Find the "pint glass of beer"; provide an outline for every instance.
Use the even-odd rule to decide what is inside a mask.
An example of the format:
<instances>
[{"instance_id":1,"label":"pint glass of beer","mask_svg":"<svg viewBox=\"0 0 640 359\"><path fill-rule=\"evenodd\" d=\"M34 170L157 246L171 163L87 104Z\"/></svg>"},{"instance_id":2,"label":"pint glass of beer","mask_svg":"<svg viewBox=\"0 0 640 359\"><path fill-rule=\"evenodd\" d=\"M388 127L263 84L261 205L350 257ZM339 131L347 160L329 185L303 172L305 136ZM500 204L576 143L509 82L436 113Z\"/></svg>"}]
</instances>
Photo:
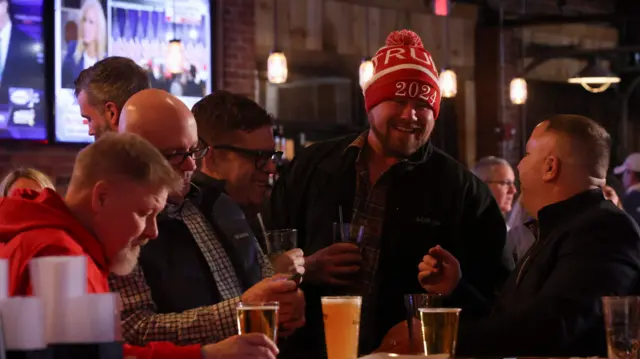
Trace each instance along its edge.
<instances>
[{"instance_id":1,"label":"pint glass of beer","mask_svg":"<svg viewBox=\"0 0 640 359\"><path fill-rule=\"evenodd\" d=\"M328 359L356 359L358 356L358 348L360 315L362 298L359 296L336 296L334 297L323 297L321 298L324 321L324 327L326 344Z\"/></svg>"},{"instance_id":2,"label":"pint glass of beer","mask_svg":"<svg viewBox=\"0 0 640 359\"><path fill-rule=\"evenodd\" d=\"M457 338L460 309L454 308L419 308L422 331L424 355L435 356L439 359L446 359L455 357L455 351Z\"/></svg>"},{"instance_id":3,"label":"pint glass of beer","mask_svg":"<svg viewBox=\"0 0 640 359\"><path fill-rule=\"evenodd\" d=\"M275 342L277 339L279 302L246 303L242 302L237 305L237 316L238 334L256 333L262 333Z\"/></svg>"}]
</instances>

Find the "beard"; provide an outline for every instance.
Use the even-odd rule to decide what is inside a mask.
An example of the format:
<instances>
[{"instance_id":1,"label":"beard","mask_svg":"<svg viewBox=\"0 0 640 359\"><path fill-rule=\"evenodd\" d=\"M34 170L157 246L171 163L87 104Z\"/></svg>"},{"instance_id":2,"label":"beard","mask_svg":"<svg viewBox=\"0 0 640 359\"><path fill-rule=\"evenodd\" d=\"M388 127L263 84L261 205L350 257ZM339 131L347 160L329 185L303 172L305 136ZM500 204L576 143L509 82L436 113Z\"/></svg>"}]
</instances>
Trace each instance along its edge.
<instances>
[{"instance_id":1,"label":"beard","mask_svg":"<svg viewBox=\"0 0 640 359\"><path fill-rule=\"evenodd\" d=\"M109 121L105 121L102 125L95 130L95 139L97 140L102 136L107 133L111 132L115 132L115 130L111 128L110 124L107 122Z\"/></svg>"},{"instance_id":2,"label":"beard","mask_svg":"<svg viewBox=\"0 0 640 359\"><path fill-rule=\"evenodd\" d=\"M426 127L413 133L403 133L395 128L396 123L399 124L403 121L389 120L383 125L386 131L383 131L372 123L370 127L375 137L382 146L385 155L401 159L404 159L408 158L420 149L428 140L431 134L432 128Z\"/></svg>"},{"instance_id":3,"label":"beard","mask_svg":"<svg viewBox=\"0 0 640 359\"><path fill-rule=\"evenodd\" d=\"M141 249L141 245L132 245L126 247L116 254L115 258L111 262L110 267L110 271L114 274L120 276L125 276L129 274L134 270L137 265Z\"/></svg>"}]
</instances>

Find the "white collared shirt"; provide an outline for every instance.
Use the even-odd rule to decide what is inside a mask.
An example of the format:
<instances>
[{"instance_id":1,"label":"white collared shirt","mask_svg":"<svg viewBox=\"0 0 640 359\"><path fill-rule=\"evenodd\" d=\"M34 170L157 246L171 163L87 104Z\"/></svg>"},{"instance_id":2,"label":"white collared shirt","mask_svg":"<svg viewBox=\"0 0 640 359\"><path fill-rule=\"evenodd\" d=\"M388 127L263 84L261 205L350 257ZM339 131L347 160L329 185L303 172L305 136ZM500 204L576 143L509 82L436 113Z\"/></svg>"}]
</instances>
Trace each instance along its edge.
<instances>
[{"instance_id":1,"label":"white collared shirt","mask_svg":"<svg viewBox=\"0 0 640 359\"><path fill-rule=\"evenodd\" d=\"M0 32L0 69L4 70L5 66L6 66L8 53L10 42L12 27L12 23L10 20L6 25Z\"/></svg>"}]
</instances>

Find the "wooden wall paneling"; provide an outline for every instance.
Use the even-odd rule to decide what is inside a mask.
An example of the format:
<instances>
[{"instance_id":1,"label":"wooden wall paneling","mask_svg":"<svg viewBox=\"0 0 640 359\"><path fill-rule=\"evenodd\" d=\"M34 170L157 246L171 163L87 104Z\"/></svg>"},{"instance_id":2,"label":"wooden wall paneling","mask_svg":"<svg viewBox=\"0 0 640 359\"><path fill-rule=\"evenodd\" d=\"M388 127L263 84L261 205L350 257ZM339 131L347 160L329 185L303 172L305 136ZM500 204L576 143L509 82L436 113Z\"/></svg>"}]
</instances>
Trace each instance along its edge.
<instances>
[{"instance_id":1,"label":"wooden wall paneling","mask_svg":"<svg viewBox=\"0 0 640 359\"><path fill-rule=\"evenodd\" d=\"M307 42L308 24L307 22L308 0L295 0L293 1L289 1L289 24L288 33L290 40L290 49L295 50L307 50Z\"/></svg>"},{"instance_id":2,"label":"wooden wall paneling","mask_svg":"<svg viewBox=\"0 0 640 359\"><path fill-rule=\"evenodd\" d=\"M352 23L353 44L352 53L361 56L365 56L366 48L367 37L366 32L366 25L367 11L368 7L357 5L353 5L351 8Z\"/></svg>"},{"instance_id":3,"label":"wooden wall paneling","mask_svg":"<svg viewBox=\"0 0 640 359\"><path fill-rule=\"evenodd\" d=\"M383 47L386 37L381 34L379 30L381 21L381 12L379 8L374 8L370 7L367 9L369 18L369 30L368 39L369 43L367 56L373 57L379 48ZM366 47L364 51L367 51Z\"/></svg>"},{"instance_id":4,"label":"wooden wall paneling","mask_svg":"<svg viewBox=\"0 0 640 359\"><path fill-rule=\"evenodd\" d=\"M325 28L323 33L325 42L325 51L330 51L342 54L348 54L352 49L352 43L351 24L349 21L352 4L335 1L326 1L324 8Z\"/></svg>"},{"instance_id":5,"label":"wooden wall paneling","mask_svg":"<svg viewBox=\"0 0 640 359\"><path fill-rule=\"evenodd\" d=\"M380 25L378 33L380 37L380 47L384 46L387 37L392 31L397 30L397 21L396 19L398 15L398 11L393 9L380 9Z\"/></svg>"},{"instance_id":6,"label":"wooden wall paneling","mask_svg":"<svg viewBox=\"0 0 640 359\"><path fill-rule=\"evenodd\" d=\"M290 34L291 22L291 14L290 10L291 6L291 2L298 2L301 0L277 0L277 12L278 16L277 21L277 42L280 49L286 53L286 51L291 49L291 38Z\"/></svg>"},{"instance_id":7,"label":"wooden wall paneling","mask_svg":"<svg viewBox=\"0 0 640 359\"><path fill-rule=\"evenodd\" d=\"M273 22L273 14L274 0L255 0L255 25L256 23L255 31L256 47L259 48L263 47L272 48L274 43Z\"/></svg>"},{"instance_id":8,"label":"wooden wall paneling","mask_svg":"<svg viewBox=\"0 0 640 359\"><path fill-rule=\"evenodd\" d=\"M463 52L465 48L473 49L473 45L469 43L469 39L465 37L465 24L469 20L453 17L449 17L448 48L449 65L453 67L458 67L469 66L465 61L465 57Z\"/></svg>"},{"instance_id":9,"label":"wooden wall paneling","mask_svg":"<svg viewBox=\"0 0 640 359\"><path fill-rule=\"evenodd\" d=\"M477 143L476 138L477 131L476 126L476 102L475 85L474 81L467 80L462 83L462 89L461 93L463 97L463 112L462 110L459 117L462 121L459 127L461 133L459 142L461 145L462 161L469 167L475 164L476 158Z\"/></svg>"},{"instance_id":10,"label":"wooden wall paneling","mask_svg":"<svg viewBox=\"0 0 640 359\"><path fill-rule=\"evenodd\" d=\"M306 15L307 23L306 33L307 31L306 44L306 50L318 51L322 50L323 38L323 19L324 15L323 0L307 0L307 11Z\"/></svg>"}]
</instances>

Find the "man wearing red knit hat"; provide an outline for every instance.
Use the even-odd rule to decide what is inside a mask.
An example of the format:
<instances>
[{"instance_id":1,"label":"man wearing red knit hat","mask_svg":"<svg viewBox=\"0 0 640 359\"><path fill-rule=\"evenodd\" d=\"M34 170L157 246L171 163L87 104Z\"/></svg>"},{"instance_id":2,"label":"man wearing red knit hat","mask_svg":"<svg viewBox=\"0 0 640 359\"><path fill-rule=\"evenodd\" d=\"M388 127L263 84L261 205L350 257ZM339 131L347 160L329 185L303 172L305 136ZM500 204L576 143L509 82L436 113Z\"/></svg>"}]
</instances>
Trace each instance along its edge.
<instances>
[{"instance_id":1,"label":"man wearing red knit hat","mask_svg":"<svg viewBox=\"0 0 640 359\"><path fill-rule=\"evenodd\" d=\"M424 48L419 36L411 31L403 30L391 33L373 59L375 71L372 77L363 87L370 129L359 135L316 144L299 153L277 183L272 194L272 228L297 228L299 246L307 255L303 285L307 304L306 327L298 331L288 343L303 343L304 349L281 347L282 357L322 357L324 342L320 297L324 295L362 295L359 352L364 355L378 347L387 331L406 317L403 301L404 294L425 292L417 281L418 265L432 246L439 245L454 253L469 274L464 285L444 301L446 306L462 306L464 315L482 315L486 307L470 306L477 292L492 298L494 291L501 286L508 273L500 261L505 239L505 222L487 187L460 164L432 145L429 139L439 112L441 98L436 67L430 54ZM341 221L364 228L362 236L352 236L359 227L344 235L332 233L333 224ZM303 356L291 353L308 353Z\"/></svg>"}]
</instances>

